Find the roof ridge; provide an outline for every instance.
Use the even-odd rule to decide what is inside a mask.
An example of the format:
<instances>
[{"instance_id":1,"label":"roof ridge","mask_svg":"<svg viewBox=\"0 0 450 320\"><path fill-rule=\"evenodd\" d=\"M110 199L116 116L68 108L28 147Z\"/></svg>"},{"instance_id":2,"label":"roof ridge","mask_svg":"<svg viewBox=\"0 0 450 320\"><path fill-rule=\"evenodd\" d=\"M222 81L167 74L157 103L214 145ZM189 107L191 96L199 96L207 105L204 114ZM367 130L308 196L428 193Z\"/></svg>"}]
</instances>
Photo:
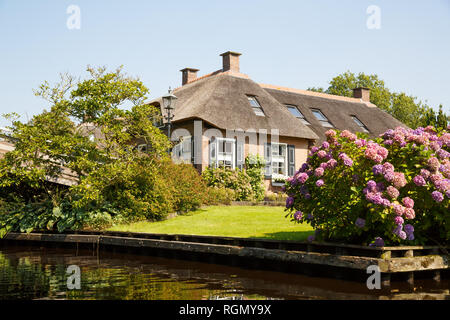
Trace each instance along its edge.
<instances>
[{"instance_id":1,"label":"roof ridge","mask_svg":"<svg viewBox=\"0 0 450 320\"><path fill-rule=\"evenodd\" d=\"M285 87L267 84L263 84L259 83L259 85L263 88L289 92L301 94L318 97L334 100L338 100L350 102L355 103L362 103L366 104L366 102L361 99L357 98L348 97L319 92L312 91Z\"/></svg>"},{"instance_id":2,"label":"roof ridge","mask_svg":"<svg viewBox=\"0 0 450 320\"><path fill-rule=\"evenodd\" d=\"M174 89L172 90L175 91L184 87L188 85L210 77L217 76L227 75L236 77L241 78L249 79L249 76L245 74L240 73L233 71L223 71L223 69L219 69L211 73L204 75L193 80L181 86Z\"/></svg>"}]
</instances>

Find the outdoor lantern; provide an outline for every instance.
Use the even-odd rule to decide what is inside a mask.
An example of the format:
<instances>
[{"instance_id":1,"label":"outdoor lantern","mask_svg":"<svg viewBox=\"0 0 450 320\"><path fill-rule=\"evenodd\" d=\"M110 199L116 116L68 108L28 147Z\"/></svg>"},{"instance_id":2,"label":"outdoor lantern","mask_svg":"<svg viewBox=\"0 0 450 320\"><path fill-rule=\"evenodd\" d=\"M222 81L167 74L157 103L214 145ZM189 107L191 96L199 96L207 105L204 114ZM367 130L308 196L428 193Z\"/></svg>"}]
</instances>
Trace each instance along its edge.
<instances>
[{"instance_id":1,"label":"outdoor lantern","mask_svg":"<svg viewBox=\"0 0 450 320\"><path fill-rule=\"evenodd\" d=\"M176 96L172 94L172 90L170 88L167 94L162 97L163 101L164 108L167 110L173 110L175 107L177 98Z\"/></svg>"},{"instance_id":2,"label":"outdoor lantern","mask_svg":"<svg viewBox=\"0 0 450 320\"><path fill-rule=\"evenodd\" d=\"M171 120L172 120L174 116L171 111L175 108L177 98L176 96L172 94L172 90L169 88L168 94L167 94L162 97L164 109L167 111L167 116L166 114L165 118L167 121L167 130L168 130L167 134L170 141L171 141L171 127L172 125Z\"/></svg>"}]
</instances>

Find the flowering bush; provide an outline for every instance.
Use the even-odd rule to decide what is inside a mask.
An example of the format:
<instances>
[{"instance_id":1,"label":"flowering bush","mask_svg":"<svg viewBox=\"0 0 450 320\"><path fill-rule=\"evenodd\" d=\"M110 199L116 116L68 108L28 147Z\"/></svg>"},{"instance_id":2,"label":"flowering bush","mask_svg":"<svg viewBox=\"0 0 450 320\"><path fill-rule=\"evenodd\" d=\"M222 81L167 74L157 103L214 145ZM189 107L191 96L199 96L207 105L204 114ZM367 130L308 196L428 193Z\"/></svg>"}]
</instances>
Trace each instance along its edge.
<instances>
[{"instance_id":1,"label":"flowering bush","mask_svg":"<svg viewBox=\"0 0 450 320\"><path fill-rule=\"evenodd\" d=\"M316 230L316 235L310 239L341 241L379 246L387 244L420 244L442 242L450 242L450 214L449 210L450 186L450 129L437 131L434 127L419 128L415 130L398 127L394 130L389 130L376 139L368 140L364 134L356 135L346 130L341 132L333 130L326 131L326 141L319 147L313 147L310 152L307 161L293 177L288 179L285 189L288 196L286 203L287 211L293 221L310 223Z\"/></svg>"}]
</instances>

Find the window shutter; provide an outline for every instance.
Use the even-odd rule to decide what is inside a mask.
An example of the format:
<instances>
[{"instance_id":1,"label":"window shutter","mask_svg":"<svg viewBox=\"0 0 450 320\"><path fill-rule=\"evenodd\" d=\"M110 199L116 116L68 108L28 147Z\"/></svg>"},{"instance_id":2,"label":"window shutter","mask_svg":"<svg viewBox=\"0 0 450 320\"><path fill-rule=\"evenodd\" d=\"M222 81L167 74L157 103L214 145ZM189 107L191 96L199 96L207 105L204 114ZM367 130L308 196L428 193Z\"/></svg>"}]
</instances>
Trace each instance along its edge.
<instances>
[{"instance_id":1,"label":"window shutter","mask_svg":"<svg viewBox=\"0 0 450 320\"><path fill-rule=\"evenodd\" d=\"M272 174L272 151L271 144L269 143L265 143L264 148L265 169L265 177L269 179L271 178Z\"/></svg>"},{"instance_id":2,"label":"window shutter","mask_svg":"<svg viewBox=\"0 0 450 320\"><path fill-rule=\"evenodd\" d=\"M211 140L209 144L209 163L210 167L215 168L216 166L216 147L217 145L216 140Z\"/></svg>"},{"instance_id":3,"label":"window shutter","mask_svg":"<svg viewBox=\"0 0 450 320\"><path fill-rule=\"evenodd\" d=\"M194 136L191 140L191 160L190 158L191 164L195 164L195 138Z\"/></svg>"},{"instance_id":4,"label":"window shutter","mask_svg":"<svg viewBox=\"0 0 450 320\"><path fill-rule=\"evenodd\" d=\"M243 169L244 167L244 143L241 141L237 141L236 144L236 167L240 169Z\"/></svg>"},{"instance_id":5,"label":"window shutter","mask_svg":"<svg viewBox=\"0 0 450 320\"><path fill-rule=\"evenodd\" d=\"M293 145L288 145L288 175L292 177L293 176L294 176L296 168L295 167L295 146Z\"/></svg>"},{"instance_id":6,"label":"window shutter","mask_svg":"<svg viewBox=\"0 0 450 320\"><path fill-rule=\"evenodd\" d=\"M188 137L183 137L181 145L182 155L182 161L185 163L190 163L191 161L193 152L192 151L192 140L190 136L186 136Z\"/></svg>"}]
</instances>

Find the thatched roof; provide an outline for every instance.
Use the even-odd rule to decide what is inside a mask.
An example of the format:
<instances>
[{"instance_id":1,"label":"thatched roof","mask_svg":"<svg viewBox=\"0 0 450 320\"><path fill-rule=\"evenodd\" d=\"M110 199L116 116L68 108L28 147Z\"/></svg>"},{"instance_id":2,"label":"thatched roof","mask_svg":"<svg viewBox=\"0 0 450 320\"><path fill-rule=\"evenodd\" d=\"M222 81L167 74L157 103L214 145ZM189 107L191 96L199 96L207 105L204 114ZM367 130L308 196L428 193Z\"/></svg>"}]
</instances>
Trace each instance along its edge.
<instances>
[{"instance_id":1,"label":"thatched roof","mask_svg":"<svg viewBox=\"0 0 450 320\"><path fill-rule=\"evenodd\" d=\"M366 126L369 131L369 136L375 137L383 133L388 129L394 128L399 126L406 127L405 125L384 111L369 102L365 102L360 99L345 97L313 92L309 91L277 87L269 85L260 85L270 94L283 105L292 105L297 107L311 125L309 126L316 134L320 136L320 140L326 139L324 134L329 128L323 127L313 114L310 109L319 109L338 130L348 130L352 132L361 132L360 128L354 121L351 116L355 116Z\"/></svg>"},{"instance_id":2,"label":"thatched roof","mask_svg":"<svg viewBox=\"0 0 450 320\"><path fill-rule=\"evenodd\" d=\"M292 116L285 106L280 103L270 94L259 85L244 75L234 73L220 73L216 72L208 76L189 83L173 91L178 99L174 114L173 123L181 122L190 119L200 119L220 129L239 129L246 130L253 129L257 130L265 128L270 135L271 129L278 129L280 136L294 137L315 140L319 138L312 130ZM248 100L248 96L255 96L266 116L256 116ZM148 102L152 104L159 105L164 115L166 111L162 108L161 98Z\"/></svg>"}]
</instances>

